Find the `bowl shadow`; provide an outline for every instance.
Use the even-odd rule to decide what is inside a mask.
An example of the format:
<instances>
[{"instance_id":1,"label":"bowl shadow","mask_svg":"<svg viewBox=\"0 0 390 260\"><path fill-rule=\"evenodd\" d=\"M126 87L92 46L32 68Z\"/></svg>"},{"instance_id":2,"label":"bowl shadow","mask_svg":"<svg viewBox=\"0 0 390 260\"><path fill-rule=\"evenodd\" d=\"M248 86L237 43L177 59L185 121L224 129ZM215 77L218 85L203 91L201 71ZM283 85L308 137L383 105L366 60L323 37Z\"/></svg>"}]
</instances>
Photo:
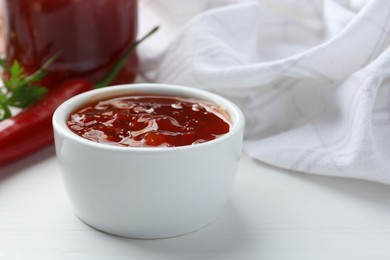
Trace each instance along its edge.
<instances>
[{"instance_id":1,"label":"bowl shadow","mask_svg":"<svg viewBox=\"0 0 390 260\"><path fill-rule=\"evenodd\" d=\"M186 259L189 257L202 259L206 258L215 259L227 259L229 255L247 251L248 247L254 243L253 239L250 235L249 229L242 220L233 202L229 202L220 217L210 224L203 228L188 234L170 238L146 240L117 237L113 236L117 242L131 244L132 248L136 247L142 251L149 255L158 255L160 259Z\"/></svg>"}]
</instances>

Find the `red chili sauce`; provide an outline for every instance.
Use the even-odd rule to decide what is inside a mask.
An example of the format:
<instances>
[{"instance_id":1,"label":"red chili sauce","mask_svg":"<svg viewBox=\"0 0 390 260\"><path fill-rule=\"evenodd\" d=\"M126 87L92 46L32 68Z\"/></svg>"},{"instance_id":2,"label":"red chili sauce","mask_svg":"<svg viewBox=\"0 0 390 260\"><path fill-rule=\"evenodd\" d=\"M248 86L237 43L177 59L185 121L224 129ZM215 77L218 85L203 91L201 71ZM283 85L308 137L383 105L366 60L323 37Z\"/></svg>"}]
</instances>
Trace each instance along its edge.
<instances>
[{"instance_id":1,"label":"red chili sauce","mask_svg":"<svg viewBox=\"0 0 390 260\"><path fill-rule=\"evenodd\" d=\"M81 77L93 83L99 82L114 65L118 59L135 40L137 32L137 0L6 0L5 5L7 28L7 47L6 54L7 60L10 64L15 60L19 61L28 74L38 70L43 63L55 55L60 54L57 58L47 69L48 74L42 79L42 85L49 88L55 88L58 83L70 78ZM113 84L129 83L134 80L137 70L138 62L135 53L129 60Z\"/></svg>"},{"instance_id":2,"label":"red chili sauce","mask_svg":"<svg viewBox=\"0 0 390 260\"><path fill-rule=\"evenodd\" d=\"M149 95L141 95L137 96L129 96L113 98L95 103L87 106L72 113L69 117L67 124L71 131L84 138L100 143L105 143L122 146L139 147L172 147L196 144L206 142L217 138L227 133L230 128L230 118L226 111L217 106L204 101L180 97Z\"/></svg>"}]
</instances>

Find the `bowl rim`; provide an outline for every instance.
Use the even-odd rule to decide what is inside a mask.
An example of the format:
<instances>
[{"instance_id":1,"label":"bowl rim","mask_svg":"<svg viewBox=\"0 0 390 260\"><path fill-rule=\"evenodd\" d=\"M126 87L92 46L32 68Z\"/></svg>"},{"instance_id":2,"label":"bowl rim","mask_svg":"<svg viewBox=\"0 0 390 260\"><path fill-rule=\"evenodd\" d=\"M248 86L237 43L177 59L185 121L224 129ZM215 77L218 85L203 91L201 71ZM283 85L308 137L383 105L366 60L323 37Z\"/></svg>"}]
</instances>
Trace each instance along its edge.
<instances>
[{"instance_id":1,"label":"bowl rim","mask_svg":"<svg viewBox=\"0 0 390 260\"><path fill-rule=\"evenodd\" d=\"M150 153L161 152L170 152L201 148L222 142L233 137L241 130L243 130L245 123L245 119L243 114L239 107L226 98L206 90L196 88L178 85L155 83L132 83L130 84L116 85L98 89L94 89L77 95L63 102L55 111L52 118L53 128L54 132L57 132L63 136L76 142L94 148L122 152L146 152ZM95 142L84 138L72 132L66 124L66 120L70 113L81 107L86 103L108 98L120 97L121 95L132 94L136 93L149 94L175 95L177 96L198 98L221 106L228 112L232 120L231 127L229 132L215 139L205 142L193 145L178 146L172 147L141 147L119 146Z\"/></svg>"}]
</instances>

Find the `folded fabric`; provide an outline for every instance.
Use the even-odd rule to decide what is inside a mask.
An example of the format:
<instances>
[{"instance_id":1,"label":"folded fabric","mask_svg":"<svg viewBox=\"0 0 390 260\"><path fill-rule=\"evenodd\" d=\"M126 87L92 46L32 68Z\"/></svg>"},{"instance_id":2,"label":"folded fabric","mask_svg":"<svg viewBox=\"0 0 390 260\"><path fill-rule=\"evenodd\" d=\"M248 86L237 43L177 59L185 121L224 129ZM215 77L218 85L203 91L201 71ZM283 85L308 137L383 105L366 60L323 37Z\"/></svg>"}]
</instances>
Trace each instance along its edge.
<instances>
[{"instance_id":1,"label":"folded fabric","mask_svg":"<svg viewBox=\"0 0 390 260\"><path fill-rule=\"evenodd\" d=\"M261 161L286 169L317 174L358 178L390 184L390 1L375 0L369 1L356 1L328 0L318 1L265 0L261 1L246 1L218 3L221 7L198 9L199 15L191 14L194 18L184 26L179 24L170 32L166 50L147 55L147 47L140 50L144 58L143 68L145 75L152 81L192 86L216 92L228 98L240 106L246 116L245 151L248 155Z\"/></svg>"}]
</instances>

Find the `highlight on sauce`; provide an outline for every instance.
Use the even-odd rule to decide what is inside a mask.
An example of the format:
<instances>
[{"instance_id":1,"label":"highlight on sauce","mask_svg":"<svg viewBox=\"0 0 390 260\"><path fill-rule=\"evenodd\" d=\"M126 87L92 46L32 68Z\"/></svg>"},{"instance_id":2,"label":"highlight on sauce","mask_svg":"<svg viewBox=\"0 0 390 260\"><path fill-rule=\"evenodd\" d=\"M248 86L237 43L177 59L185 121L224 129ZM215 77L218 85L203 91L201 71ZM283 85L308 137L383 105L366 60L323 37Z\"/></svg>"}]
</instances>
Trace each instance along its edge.
<instances>
[{"instance_id":1,"label":"highlight on sauce","mask_svg":"<svg viewBox=\"0 0 390 260\"><path fill-rule=\"evenodd\" d=\"M82 137L95 142L120 146L137 147L173 147L191 145L206 142L217 138L229 132L231 123L230 118L227 112L218 106L204 101L191 98L169 96L151 95L135 95L133 96L122 96L100 101L86 106L71 113L68 119L67 124L71 131Z\"/></svg>"}]
</instances>

